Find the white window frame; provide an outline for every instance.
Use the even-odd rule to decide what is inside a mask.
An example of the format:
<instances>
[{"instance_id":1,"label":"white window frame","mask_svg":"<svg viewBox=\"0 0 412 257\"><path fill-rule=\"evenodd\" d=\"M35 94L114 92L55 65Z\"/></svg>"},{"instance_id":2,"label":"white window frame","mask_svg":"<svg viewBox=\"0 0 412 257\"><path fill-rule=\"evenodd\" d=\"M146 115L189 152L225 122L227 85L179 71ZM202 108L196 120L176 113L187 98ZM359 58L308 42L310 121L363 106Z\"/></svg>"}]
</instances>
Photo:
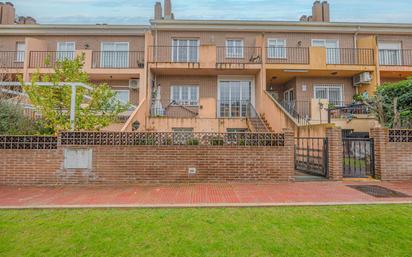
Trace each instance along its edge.
<instances>
[{"instance_id":1,"label":"white window frame","mask_svg":"<svg viewBox=\"0 0 412 257\"><path fill-rule=\"evenodd\" d=\"M290 102L288 103L295 101L295 92L293 88L289 89L284 92L284 101L286 102ZM293 94L293 98L292 100L290 99L291 93Z\"/></svg>"},{"instance_id":2,"label":"white window frame","mask_svg":"<svg viewBox=\"0 0 412 257\"><path fill-rule=\"evenodd\" d=\"M124 89L113 89L114 92L116 92L116 99L120 101L121 103L126 104L130 103L130 90ZM127 100L128 98L127 102L123 102L118 98L117 97L117 93L120 92L127 92Z\"/></svg>"},{"instance_id":3,"label":"white window frame","mask_svg":"<svg viewBox=\"0 0 412 257\"><path fill-rule=\"evenodd\" d=\"M73 60L75 56L76 47L76 43L73 41L60 41L62 42L57 42L57 48L56 59L59 60L65 60L63 59ZM67 48L67 44L72 44L74 49L71 51L64 50L60 50L63 44L65 44Z\"/></svg>"},{"instance_id":4,"label":"white window frame","mask_svg":"<svg viewBox=\"0 0 412 257\"><path fill-rule=\"evenodd\" d=\"M243 59L244 57L244 40L242 39L227 39L225 42L225 57L228 59ZM231 46L230 47L229 42L240 42L240 46ZM240 52L239 53L237 52L240 48Z\"/></svg>"},{"instance_id":5,"label":"white window frame","mask_svg":"<svg viewBox=\"0 0 412 257\"><path fill-rule=\"evenodd\" d=\"M326 92L327 95L325 99L327 99L328 100L330 104L334 104L335 106L341 106L343 105L344 95L344 85L342 84L317 84L313 86L313 98L316 99L324 99L322 98L317 98L316 94L318 89L327 89ZM331 103L330 94L329 88L330 89L332 88L336 88L340 89L340 95L339 104L335 104L332 101Z\"/></svg>"},{"instance_id":6,"label":"white window frame","mask_svg":"<svg viewBox=\"0 0 412 257\"><path fill-rule=\"evenodd\" d=\"M402 58L403 60L402 51L402 42L400 41L378 41L379 60L379 64L384 66L387 65L392 66L390 65L398 66L402 65ZM394 59L386 57L387 56L391 54L395 54ZM388 45L392 45L392 47L380 47L384 44Z\"/></svg>"},{"instance_id":7,"label":"white window frame","mask_svg":"<svg viewBox=\"0 0 412 257\"><path fill-rule=\"evenodd\" d=\"M311 45L315 47L322 47L326 48L327 56L327 64L340 64L341 60L340 55L340 43L338 39L312 39L311 41ZM336 48L328 48L327 46L328 42L335 42L336 44ZM316 41L323 42L323 46L315 46L314 43Z\"/></svg>"},{"instance_id":8,"label":"white window frame","mask_svg":"<svg viewBox=\"0 0 412 257\"><path fill-rule=\"evenodd\" d=\"M267 40L268 58L271 59L287 59L287 41L286 39L276 38L270 38ZM277 46L278 44L278 42L282 42L282 45L284 46ZM273 44L274 41L274 46Z\"/></svg>"},{"instance_id":9,"label":"white window frame","mask_svg":"<svg viewBox=\"0 0 412 257\"><path fill-rule=\"evenodd\" d=\"M231 115L229 116L222 116L221 113L221 100L222 102L221 95L221 89L222 82L246 82L250 83L250 100L249 98L250 103L254 108L255 106L255 81L253 77L240 75L238 76L225 75L223 76L219 76L218 79L218 85L217 90L218 100L216 104L217 116L217 117L221 118L244 118L246 117L238 116L232 117Z\"/></svg>"},{"instance_id":10,"label":"white window frame","mask_svg":"<svg viewBox=\"0 0 412 257\"><path fill-rule=\"evenodd\" d=\"M129 42L111 41L103 41L105 42L101 42L101 46L100 59L100 67L103 68L129 68L130 64L129 65L130 61L129 58L130 58L129 54L130 50L130 44ZM118 60L113 62L109 59L107 63L106 57L110 52L114 53L119 52L127 52L126 56L125 54L126 59L124 60L124 64ZM112 51L107 51L103 50L105 44L112 44L116 49L117 45L123 44L128 46L126 51L120 51L116 50ZM113 59L121 58L118 56Z\"/></svg>"},{"instance_id":11,"label":"white window frame","mask_svg":"<svg viewBox=\"0 0 412 257\"><path fill-rule=\"evenodd\" d=\"M170 98L171 102L173 102L177 105L187 106L191 106L195 107L199 106L199 97L200 99L199 92L200 90L198 85L172 85L170 88ZM183 88L188 88L188 95L189 99L183 99L182 94ZM196 89L196 98L194 102L191 98L191 91L192 89ZM173 92L175 88L178 88L179 93L178 99L174 99L174 94Z\"/></svg>"},{"instance_id":12,"label":"white window frame","mask_svg":"<svg viewBox=\"0 0 412 257\"><path fill-rule=\"evenodd\" d=\"M196 38L173 38L172 41L172 54L171 58L172 62L177 62L188 63L199 62L199 54L200 40ZM176 42L179 42L181 41L186 41L187 43L187 45L181 47L186 47L186 54L187 54L186 58L179 57L179 50L178 50L176 55L176 59L174 58L176 49L174 48L180 48L179 43L176 46ZM190 51L191 47L189 43L191 41L195 41L197 42L196 49L196 60L192 60L192 58L190 56Z\"/></svg>"},{"instance_id":13,"label":"white window frame","mask_svg":"<svg viewBox=\"0 0 412 257\"><path fill-rule=\"evenodd\" d=\"M19 63L23 63L25 60L26 47L26 43L24 42L16 42L16 52L15 61ZM24 46L24 50L20 50L19 48L21 47L18 47L23 45Z\"/></svg>"}]
</instances>

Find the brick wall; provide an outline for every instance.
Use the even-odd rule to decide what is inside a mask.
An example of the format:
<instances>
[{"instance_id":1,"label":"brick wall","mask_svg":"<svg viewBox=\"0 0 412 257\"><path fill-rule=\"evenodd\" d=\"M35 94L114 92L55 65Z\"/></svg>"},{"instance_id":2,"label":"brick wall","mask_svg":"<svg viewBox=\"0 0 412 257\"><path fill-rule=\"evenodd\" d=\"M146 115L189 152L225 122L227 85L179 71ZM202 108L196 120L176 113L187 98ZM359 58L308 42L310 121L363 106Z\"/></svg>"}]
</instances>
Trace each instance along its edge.
<instances>
[{"instance_id":1,"label":"brick wall","mask_svg":"<svg viewBox=\"0 0 412 257\"><path fill-rule=\"evenodd\" d=\"M390 142L389 137L389 129L376 128L371 130L371 137L374 138L375 150L375 171L377 178L378 178L384 181L399 181L412 180L412 141L410 137L401 134L412 134L412 131L393 131L399 133L398 138L400 142Z\"/></svg>"},{"instance_id":2,"label":"brick wall","mask_svg":"<svg viewBox=\"0 0 412 257\"><path fill-rule=\"evenodd\" d=\"M329 167L328 175L329 180L342 180L343 176L343 155L342 134L341 129L335 128L328 128L326 131L326 136L328 140L328 169Z\"/></svg>"},{"instance_id":3,"label":"brick wall","mask_svg":"<svg viewBox=\"0 0 412 257\"><path fill-rule=\"evenodd\" d=\"M285 135L285 146L213 146L209 145L179 146L61 146L56 150L0 150L0 185L51 185L74 184L112 184L141 183L184 183L189 182L193 183L224 182L265 182L288 181L293 179L294 172L293 139L293 132L287 131ZM92 149L93 153L92 170L64 170L64 148L85 149ZM197 174L189 175L187 170L192 167L197 169Z\"/></svg>"}]
</instances>

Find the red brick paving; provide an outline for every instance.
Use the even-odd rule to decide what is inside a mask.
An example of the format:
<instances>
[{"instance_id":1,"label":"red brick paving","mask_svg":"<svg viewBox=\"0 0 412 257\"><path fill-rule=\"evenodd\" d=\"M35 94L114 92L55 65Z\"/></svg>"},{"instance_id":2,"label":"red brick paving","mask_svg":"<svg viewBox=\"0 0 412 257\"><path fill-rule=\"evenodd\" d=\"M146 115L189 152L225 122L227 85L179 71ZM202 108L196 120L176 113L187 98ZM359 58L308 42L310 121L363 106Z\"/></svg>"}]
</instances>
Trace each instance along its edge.
<instances>
[{"instance_id":1,"label":"red brick paving","mask_svg":"<svg viewBox=\"0 0 412 257\"><path fill-rule=\"evenodd\" d=\"M385 182L307 182L301 183L257 184L201 184L179 185L143 186L89 187L18 187L0 186L0 208L49 207L135 207L194 206L249 206L272 205L288 205L347 204L400 202L412 203L412 198L376 198L347 187L347 185L360 184L368 184L379 185L408 194L412 196L412 182L389 183Z\"/></svg>"}]
</instances>

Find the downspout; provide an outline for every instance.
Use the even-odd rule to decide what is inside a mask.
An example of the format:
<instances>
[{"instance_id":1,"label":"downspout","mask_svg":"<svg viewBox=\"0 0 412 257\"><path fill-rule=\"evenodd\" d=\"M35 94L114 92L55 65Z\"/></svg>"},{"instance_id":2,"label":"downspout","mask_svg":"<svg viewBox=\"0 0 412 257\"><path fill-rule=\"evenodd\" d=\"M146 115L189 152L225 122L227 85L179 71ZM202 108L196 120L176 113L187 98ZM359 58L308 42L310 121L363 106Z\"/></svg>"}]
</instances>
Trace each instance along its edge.
<instances>
[{"instance_id":1,"label":"downspout","mask_svg":"<svg viewBox=\"0 0 412 257\"><path fill-rule=\"evenodd\" d=\"M355 32L353 37L355 53L355 57L357 60L358 56L357 49L358 49L357 38L358 40L358 35L360 31L360 26L358 26L357 29L357 31ZM355 87L355 93L358 94L359 94L359 87Z\"/></svg>"}]
</instances>

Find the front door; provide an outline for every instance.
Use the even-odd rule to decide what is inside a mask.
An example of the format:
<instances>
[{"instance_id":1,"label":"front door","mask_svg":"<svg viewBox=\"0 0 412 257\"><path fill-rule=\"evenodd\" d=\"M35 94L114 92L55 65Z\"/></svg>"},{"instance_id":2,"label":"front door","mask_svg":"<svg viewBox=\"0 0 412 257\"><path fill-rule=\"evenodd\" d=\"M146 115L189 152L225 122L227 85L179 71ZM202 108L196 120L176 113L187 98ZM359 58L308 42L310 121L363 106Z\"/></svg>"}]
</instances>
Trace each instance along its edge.
<instances>
[{"instance_id":1,"label":"front door","mask_svg":"<svg viewBox=\"0 0 412 257\"><path fill-rule=\"evenodd\" d=\"M219 85L218 103L219 117L226 117L231 118L242 117L246 117L251 103L251 81L221 81Z\"/></svg>"}]
</instances>

